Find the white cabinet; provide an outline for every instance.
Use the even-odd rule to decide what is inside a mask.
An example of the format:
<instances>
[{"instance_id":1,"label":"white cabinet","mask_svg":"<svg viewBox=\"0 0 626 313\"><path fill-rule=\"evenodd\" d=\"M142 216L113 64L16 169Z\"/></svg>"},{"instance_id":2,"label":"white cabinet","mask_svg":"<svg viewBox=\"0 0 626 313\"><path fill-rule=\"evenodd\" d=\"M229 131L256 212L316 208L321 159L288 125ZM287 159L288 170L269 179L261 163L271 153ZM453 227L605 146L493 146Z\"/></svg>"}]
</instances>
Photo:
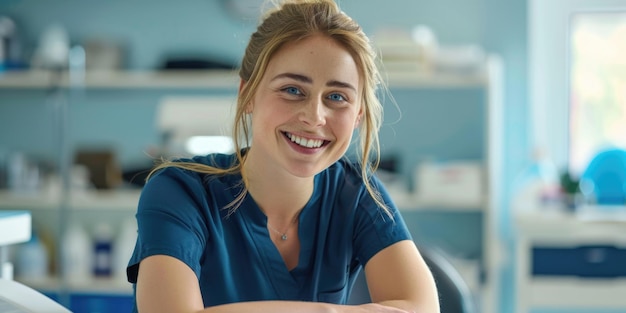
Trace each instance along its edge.
<instances>
[{"instance_id":1,"label":"white cabinet","mask_svg":"<svg viewBox=\"0 0 626 313\"><path fill-rule=\"evenodd\" d=\"M527 313L539 310L549 310L553 312L566 312L574 310L578 312L626 312L626 246L626 221L590 221L582 219L575 214L561 213L518 213L515 220L519 240L517 247L516 288L518 292L517 313Z\"/></svg>"}]
</instances>

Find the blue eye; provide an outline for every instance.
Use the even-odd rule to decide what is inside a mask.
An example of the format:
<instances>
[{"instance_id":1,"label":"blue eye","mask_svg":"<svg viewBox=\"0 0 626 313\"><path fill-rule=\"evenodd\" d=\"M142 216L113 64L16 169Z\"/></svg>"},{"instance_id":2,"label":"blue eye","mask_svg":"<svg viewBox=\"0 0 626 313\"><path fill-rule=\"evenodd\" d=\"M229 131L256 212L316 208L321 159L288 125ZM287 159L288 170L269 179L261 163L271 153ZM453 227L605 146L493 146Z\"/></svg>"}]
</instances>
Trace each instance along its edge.
<instances>
[{"instance_id":1,"label":"blue eye","mask_svg":"<svg viewBox=\"0 0 626 313\"><path fill-rule=\"evenodd\" d=\"M328 96L329 99L333 101L345 101L346 99L341 94L333 93Z\"/></svg>"},{"instance_id":2,"label":"blue eye","mask_svg":"<svg viewBox=\"0 0 626 313\"><path fill-rule=\"evenodd\" d=\"M296 95L300 95L302 94L300 90L298 88L294 87L287 87L282 90L289 94Z\"/></svg>"}]
</instances>

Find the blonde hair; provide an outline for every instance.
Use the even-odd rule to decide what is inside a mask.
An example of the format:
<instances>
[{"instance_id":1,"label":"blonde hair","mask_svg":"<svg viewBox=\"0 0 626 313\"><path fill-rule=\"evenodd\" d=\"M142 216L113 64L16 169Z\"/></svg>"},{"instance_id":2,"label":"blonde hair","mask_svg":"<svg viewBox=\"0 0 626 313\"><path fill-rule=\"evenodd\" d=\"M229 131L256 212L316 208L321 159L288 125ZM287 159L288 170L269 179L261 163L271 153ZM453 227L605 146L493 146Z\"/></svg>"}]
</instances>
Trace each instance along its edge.
<instances>
[{"instance_id":1,"label":"blonde hair","mask_svg":"<svg viewBox=\"0 0 626 313\"><path fill-rule=\"evenodd\" d=\"M235 210L247 194L247 177L244 169L245 157L241 148L249 146L250 134L250 122L246 113L246 107L253 97L272 57L284 44L297 41L315 35L327 36L341 45L350 53L356 64L363 82L362 95L362 120L359 126L358 156L360 160L360 170L365 187L376 203L390 216L390 212L380 193L371 183L371 176L378 166L380 157L378 131L382 121L382 106L376 95L377 88L382 82L376 63L376 55L371 46L368 38L357 23L341 11L337 4L331 0L287 0L266 13L256 31L252 34L244 55L239 72L240 78L246 83L238 95L233 131L233 137L237 162L227 168L219 168L197 163L167 162L158 165L151 173L168 166L174 166L212 175L241 174L244 186L243 190L233 202L226 207L230 210Z\"/></svg>"}]
</instances>

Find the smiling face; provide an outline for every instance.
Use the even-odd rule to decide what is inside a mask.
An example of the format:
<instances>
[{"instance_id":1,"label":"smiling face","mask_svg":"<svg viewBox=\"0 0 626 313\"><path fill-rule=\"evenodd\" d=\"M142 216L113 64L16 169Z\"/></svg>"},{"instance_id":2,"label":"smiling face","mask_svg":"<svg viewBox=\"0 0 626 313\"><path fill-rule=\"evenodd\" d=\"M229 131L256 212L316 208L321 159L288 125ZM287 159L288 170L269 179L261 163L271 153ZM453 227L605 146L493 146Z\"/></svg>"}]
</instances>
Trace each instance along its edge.
<instances>
[{"instance_id":1,"label":"smiling face","mask_svg":"<svg viewBox=\"0 0 626 313\"><path fill-rule=\"evenodd\" d=\"M348 148L353 133L361 113L361 91L362 87L357 66L349 52L333 40L322 35L314 35L303 40L284 45L272 56L254 97L248 108L252 124L252 141L246 163L257 168L263 167L269 170L283 170L296 177L312 177L342 157Z\"/></svg>"}]
</instances>

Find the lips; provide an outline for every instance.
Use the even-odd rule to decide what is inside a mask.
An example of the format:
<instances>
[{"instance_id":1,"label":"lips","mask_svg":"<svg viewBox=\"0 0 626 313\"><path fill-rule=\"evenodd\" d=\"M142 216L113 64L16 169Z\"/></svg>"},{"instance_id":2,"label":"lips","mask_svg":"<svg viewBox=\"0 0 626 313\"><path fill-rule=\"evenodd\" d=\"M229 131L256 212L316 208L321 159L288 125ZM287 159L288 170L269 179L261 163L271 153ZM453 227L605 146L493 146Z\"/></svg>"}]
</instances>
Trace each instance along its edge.
<instances>
[{"instance_id":1,"label":"lips","mask_svg":"<svg viewBox=\"0 0 626 313\"><path fill-rule=\"evenodd\" d=\"M307 148L319 148L328 143L330 141L327 141L319 139L309 139L285 132L285 136L290 140L300 146Z\"/></svg>"}]
</instances>

